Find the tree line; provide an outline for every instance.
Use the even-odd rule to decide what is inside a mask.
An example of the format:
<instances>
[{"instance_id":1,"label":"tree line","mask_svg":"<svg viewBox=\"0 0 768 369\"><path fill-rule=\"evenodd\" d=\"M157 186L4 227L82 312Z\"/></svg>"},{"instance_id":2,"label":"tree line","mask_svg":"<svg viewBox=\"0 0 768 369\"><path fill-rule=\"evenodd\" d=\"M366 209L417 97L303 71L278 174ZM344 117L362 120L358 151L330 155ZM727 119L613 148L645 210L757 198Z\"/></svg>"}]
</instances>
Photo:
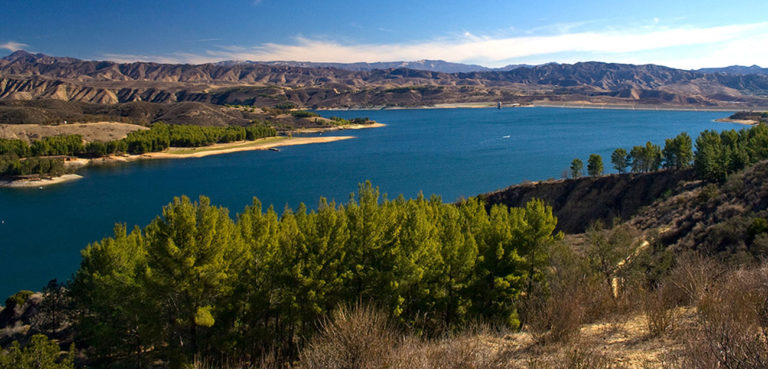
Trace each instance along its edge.
<instances>
[{"instance_id":1,"label":"tree line","mask_svg":"<svg viewBox=\"0 0 768 369\"><path fill-rule=\"evenodd\" d=\"M426 334L480 319L513 327L520 325L517 304L542 276L548 261L547 247L560 235L554 233L556 221L551 208L539 200L531 200L523 209L496 205L488 210L482 202L472 199L458 205L444 204L439 197L389 200L366 182L345 206L321 199L317 211L310 211L302 204L296 210L286 209L280 216L271 206L265 212L257 199L232 221L226 208L213 206L205 196L194 202L185 197L175 199L144 229L116 226L114 236L92 244L82 251L82 261L70 289L78 311L78 334L93 350L90 355L103 365L120 364L141 368L158 359L177 367L190 363L195 356L254 358L269 350L291 353L302 340L312 336L319 321L340 304L362 301L379 306L408 327Z\"/></svg>"},{"instance_id":2,"label":"tree line","mask_svg":"<svg viewBox=\"0 0 768 369\"><path fill-rule=\"evenodd\" d=\"M614 149L610 159L613 167L618 173L648 173L662 168L673 169L685 169L694 167L699 178L712 181L724 181L727 176L761 160L768 159L768 127L763 123L747 128L739 130L727 130L719 133L712 130L704 130L695 141L695 150L691 137L684 132L671 139L666 139L663 149L649 141L643 146L635 146L628 152L623 148ZM591 154L588 160L587 173L591 176L603 175L603 161L601 155ZM570 177L577 178L583 175L584 164L581 159L577 158L570 163Z\"/></svg>"},{"instance_id":3,"label":"tree line","mask_svg":"<svg viewBox=\"0 0 768 369\"><path fill-rule=\"evenodd\" d=\"M194 147L207 146L217 143L226 143L245 140L254 140L260 138L275 136L277 131L272 127L261 125L253 125L245 127L220 127L185 125L170 125L162 123L154 123L149 130L144 130L131 132L124 140L126 145L126 152L133 154L138 154L161 151L169 147Z\"/></svg>"},{"instance_id":4,"label":"tree line","mask_svg":"<svg viewBox=\"0 0 768 369\"><path fill-rule=\"evenodd\" d=\"M22 160L14 155L0 155L0 176L7 176L12 177L34 175L43 175L58 176L70 172L64 163L64 158L48 158L32 157Z\"/></svg>"},{"instance_id":5,"label":"tree line","mask_svg":"<svg viewBox=\"0 0 768 369\"><path fill-rule=\"evenodd\" d=\"M333 124L338 125L364 124L372 123L371 122L371 120L367 117L356 117L348 120L337 116L333 116L329 118Z\"/></svg>"},{"instance_id":6,"label":"tree line","mask_svg":"<svg viewBox=\"0 0 768 369\"><path fill-rule=\"evenodd\" d=\"M119 153L138 154L161 151L169 147L197 147L230 142L276 136L276 130L270 126L259 124L243 127L219 127L184 125L170 125L160 122L151 125L150 129L131 132L122 140L84 142L81 135L64 135L47 137L28 143L19 139L0 139L0 176L15 176L36 174L59 176L67 171L62 158L49 158L53 156L101 157Z\"/></svg>"},{"instance_id":7,"label":"tree line","mask_svg":"<svg viewBox=\"0 0 768 369\"><path fill-rule=\"evenodd\" d=\"M169 147L195 147L206 146L218 143L224 143L275 136L277 131L272 127L256 124L244 127L225 127L182 125L171 125L159 122L151 125L150 129L131 132L125 139L104 142L100 141L95 141L85 144L81 135L63 135L46 137L29 143L19 139L0 139L0 155L11 154L20 158L38 156L73 156L90 157L118 153L139 154L149 152L161 151Z\"/></svg>"}]
</instances>

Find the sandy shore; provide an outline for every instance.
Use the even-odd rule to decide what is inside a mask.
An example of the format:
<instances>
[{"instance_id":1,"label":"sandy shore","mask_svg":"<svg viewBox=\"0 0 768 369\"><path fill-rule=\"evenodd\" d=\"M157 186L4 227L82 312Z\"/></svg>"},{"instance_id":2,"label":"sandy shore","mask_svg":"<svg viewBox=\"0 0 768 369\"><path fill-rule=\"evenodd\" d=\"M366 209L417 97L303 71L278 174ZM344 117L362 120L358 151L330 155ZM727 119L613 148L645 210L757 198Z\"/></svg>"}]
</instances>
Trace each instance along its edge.
<instances>
[{"instance_id":1,"label":"sandy shore","mask_svg":"<svg viewBox=\"0 0 768 369\"><path fill-rule=\"evenodd\" d=\"M629 110L652 111L686 111L719 112L733 112L740 109L736 107L696 107L669 105L638 105L616 104L604 104L584 102L575 102L573 103L534 103L535 107L561 108L578 109L616 110Z\"/></svg>"},{"instance_id":2,"label":"sandy shore","mask_svg":"<svg viewBox=\"0 0 768 369\"><path fill-rule=\"evenodd\" d=\"M760 122L753 120L744 120L725 118L715 119L716 122L733 123L747 125L756 125Z\"/></svg>"},{"instance_id":3,"label":"sandy shore","mask_svg":"<svg viewBox=\"0 0 768 369\"><path fill-rule=\"evenodd\" d=\"M0 187L17 188L30 188L47 186L55 184L67 182L77 180L82 178L82 176L75 174L67 174L60 176L51 178L33 179L22 179L6 181L0 180Z\"/></svg>"},{"instance_id":4,"label":"sandy shore","mask_svg":"<svg viewBox=\"0 0 768 369\"><path fill-rule=\"evenodd\" d=\"M166 151L140 155L140 159L170 159L195 158L243 151L266 150L277 147L331 142L355 138L354 136L327 136L323 137L275 137L258 140L254 142L242 141L196 148L171 148Z\"/></svg>"},{"instance_id":5,"label":"sandy shore","mask_svg":"<svg viewBox=\"0 0 768 369\"><path fill-rule=\"evenodd\" d=\"M654 105L632 104L610 103L600 103L585 101L557 102L542 101L536 101L529 103L521 103L521 105L515 105L512 103L502 103L502 109L513 109L531 107L566 108L577 109L632 110L671 111L715 111L732 112L746 109L743 107L736 106L730 107L699 107L680 105ZM456 108L460 109L473 108L497 108L497 102L445 103L432 105L416 106L359 106L348 108L339 108L317 109L330 111L339 110L345 111L368 110L393 110L452 109ZM758 110L768 110L768 107L748 107L749 109Z\"/></svg>"},{"instance_id":6,"label":"sandy shore","mask_svg":"<svg viewBox=\"0 0 768 369\"><path fill-rule=\"evenodd\" d=\"M353 136L326 136L322 137L273 137L261 139L254 141L242 141L196 148L170 148L162 152L150 153L139 155L110 156L92 159L74 158L67 160L66 165L80 167L87 165L98 165L128 162L147 159L176 159L195 158L236 152L258 150L266 150L277 147L331 142L356 138ZM37 179L0 180L0 188L28 188L41 187L80 179L82 176L75 174L66 174L58 177Z\"/></svg>"},{"instance_id":7,"label":"sandy shore","mask_svg":"<svg viewBox=\"0 0 768 369\"><path fill-rule=\"evenodd\" d=\"M324 128L312 128L298 129L291 132L295 133L314 133L330 131L347 130L356 130L361 129L376 128L385 127L387 124L379 123L375 122L370 124L356 124L340 126L336 127Z\"/></svg>"}]
</instances>

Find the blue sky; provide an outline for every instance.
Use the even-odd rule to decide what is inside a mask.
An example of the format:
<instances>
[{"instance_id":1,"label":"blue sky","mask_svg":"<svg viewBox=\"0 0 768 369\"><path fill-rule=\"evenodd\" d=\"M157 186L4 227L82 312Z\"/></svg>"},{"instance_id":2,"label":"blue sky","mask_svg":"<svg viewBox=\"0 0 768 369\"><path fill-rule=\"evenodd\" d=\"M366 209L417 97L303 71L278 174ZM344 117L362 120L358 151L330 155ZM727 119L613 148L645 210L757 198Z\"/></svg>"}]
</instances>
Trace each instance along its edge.
<instances>
[{"instance_id":1,"label":"blue sky","mask_svg":"<svg viewBox=\"0 0 768 369\"><path fill-rule=\"evenodd\" d=\"M90 1L3 0L0 17L0 56L21 49L53 55L102 60L200 63L223 60L291 60L329 62L383 61L437 59L496 67L508 64L588 61L592 60L641 64L652 63L684 68L715 67L735 64L768 66L768 0L737 1L569 1L561 0L539 1L398 1L282 0Z\"/></svg>"}]
</instances>

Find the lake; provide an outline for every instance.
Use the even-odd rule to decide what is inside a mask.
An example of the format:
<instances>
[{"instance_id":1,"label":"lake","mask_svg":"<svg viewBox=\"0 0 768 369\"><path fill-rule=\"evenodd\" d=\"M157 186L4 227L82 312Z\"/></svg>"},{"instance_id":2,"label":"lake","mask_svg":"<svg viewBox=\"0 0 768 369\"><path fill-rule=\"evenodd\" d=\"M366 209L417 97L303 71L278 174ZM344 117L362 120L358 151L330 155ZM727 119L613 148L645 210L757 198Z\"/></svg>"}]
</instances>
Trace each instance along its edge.
<instances>
[{"instance_id":1,"label":"lake","mask_svg":"<svg viewBox=\"0 0 768 369\"><path fill-rule=\"evenodd\" d=\"M0 189L0 298L22 289L40 290L51 278L66 279L79 267L79 251L89 243L110 235L116 221L145 227L174 196L210 196L212 203L229 207L232 217L251 202L254 196L282 211L285 206L296 207L301 201L313 207L321 196L345 202L359 183L369 180L392 198L401 193L410 198L420 193L441 195L445 202L502 188L527 180L559 179L576 156L585 161L591 153L602 154L606 168L610 167L610 154L617 147L630 148L650 140L663 146L664 139L685 131L695 138L701 130L740 129L744 126L713 121L728 116L730 112L700 112L535 108L508 109L451 109L344 111L320 112L325 116L335 115L346 118L365 116L388 125L384 128L331 132L324 135L352 135L355 139L322 144L283 147L280 152L256 151L180 160L150 160L104 167L86 168L78 172L84 179L40 189Z\"/></svg>"}]
</instances>

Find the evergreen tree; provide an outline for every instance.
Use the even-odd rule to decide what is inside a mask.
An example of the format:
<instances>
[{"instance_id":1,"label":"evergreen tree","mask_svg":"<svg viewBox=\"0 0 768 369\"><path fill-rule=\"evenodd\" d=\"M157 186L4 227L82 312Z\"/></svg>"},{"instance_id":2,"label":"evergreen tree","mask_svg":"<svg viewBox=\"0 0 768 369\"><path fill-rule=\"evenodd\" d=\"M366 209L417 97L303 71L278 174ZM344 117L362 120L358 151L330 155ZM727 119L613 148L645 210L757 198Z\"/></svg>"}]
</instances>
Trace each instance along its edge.
<instances>
[{"instance_id":1,"label":"evergreen tree","mask_svg":"<svg viewBox=\"0 0 768 369\"><path fill-rule=\"evenodd\" d=\"M198 202L193 203L187 197L175 198L173 202L163 208L163 216L155 219L146 229L147 260L145 276L151 304L159 307L155 315L146 319L156 319L166 336L165 340L169 345L159 350L168 358L173 366L185 365L206 348L206 330L215 324L217 312L214 308L219 300L227 297L232 291L234 281L247 263L247 255L237 228L229 217L227 209L211 206L208 198L201 196Z\"/></svg>"},{"instance_id":2,"label":"evergreen tree","mask_svg":"<svg viewBox=\"0 0 768 369\"><path fill-rule=\"evenodd\" d=\"M574 178L580 178L583 172L583 163L581 159L575 158L571 163L570 167L571 177Z\"/></svg>"},{"instance_id":3,"label":"evergreen tree","mask_svg":"<svg viewBox=\"0 0 768 369\"><path fill-rule=\"evenodd\" d=\"M621 148L617 148L611 155L611 161L615 170L620 174L626 173L626 170L629 165L628 155L625 149Z\"/></svg>"},{"instance_id":4,"label":"evergreen tree","mask_svg":"<svg viewBox=\"0 0 768 369\"><path fill-rule=\"evenodd\" d=\"M684 132L674 138L665 140L665 146L662 152L663 160L665 168L684 169L690 167L693 158L692 143L691 137Z\"/></svg>"},{"instance_id":5,"label":"evergreen tree","mask_svg":"<svg viewBox=\"0 0 768 369\"><path fill-rule=\"evenodd\" d=\"M69 352L61 359L59 354L60 350L59 345L49 339L44 335L38 334L32 336L26 346L21 348L18 341L14 341L6 353L0 350L0 369L74 369L74 345L70 346Z\"/></svg>"},{"instance_id":6,"label":"evergreen tree","mask_svg":"<svg viewBox=\"0 0 768 369\"><path fill-rule=\"evenodd\" d=\"M603 171L603 164L602 157L597 154L592 154L589 156L587 169L590 176L598 176L602 175Z\"/></svg>"},{"instance_id":7,"label":"evergreen tree","mask_svg":"<svg viewBox=\"0 0 768 369\"><path fill-rule=\"evenodd\" d=\"M714 131L706 130L700 134L696 141L695 168L699 176L705 179L715 181L724 181L728 173L729 163L729 159L726 147L724 146L720 135Z\"/></svg>"},{"instance_id":8,"label":"evergreen tree","mask_svg":"<svg viewBox=\"0 0 768 369\"><path fill-rule=\"evenodd\" d=\"M79 311L78 320L78 336L94 349L97 362L108 365L114 361L124 361L132 363L136 367L145 367L151 360L148 352L150 347L163 344L160 330L152 316L156 314L158 307L144 284L144 271L146 267L146 242L138 227L128 234L125 225L115 225L114 237L90 244L81 252L82 258L81 265L75 276L72 288L72 296Z\"/></svg>"},{"instance_id":9,"label":"evergreen tree","mask_svg":"<svg viewBox=\"0 0 768 369\"><path fill-rule=\"evenodd\" d=\"M648 141L645 146L634 146L629 155L631 163L632 171L636 173L645 173L658 170L661 164L661 150L659 146L655 145Z\"/></svg>"}]
</instances>

